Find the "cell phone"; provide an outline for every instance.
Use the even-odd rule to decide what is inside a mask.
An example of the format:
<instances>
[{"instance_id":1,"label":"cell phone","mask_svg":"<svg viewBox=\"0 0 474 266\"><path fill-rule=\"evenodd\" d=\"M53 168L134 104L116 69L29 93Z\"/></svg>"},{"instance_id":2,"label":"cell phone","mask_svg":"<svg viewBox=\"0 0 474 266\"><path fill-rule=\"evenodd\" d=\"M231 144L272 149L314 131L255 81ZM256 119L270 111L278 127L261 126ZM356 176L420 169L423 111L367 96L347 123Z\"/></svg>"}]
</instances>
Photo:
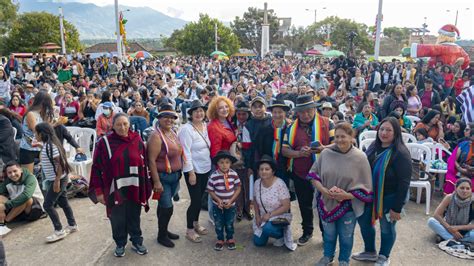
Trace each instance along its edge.
<instances>
[{"instance_id":1,"label":"cell phone","mask_svg":"<svg viewBox=\"0 0 474 266\"><path fill-rule=\"evenodd\" d=\"M316 149L321 146L321 145L319 141L315 141L311 143L310 146L311 149Z\"/></svg>"}]
</instances>

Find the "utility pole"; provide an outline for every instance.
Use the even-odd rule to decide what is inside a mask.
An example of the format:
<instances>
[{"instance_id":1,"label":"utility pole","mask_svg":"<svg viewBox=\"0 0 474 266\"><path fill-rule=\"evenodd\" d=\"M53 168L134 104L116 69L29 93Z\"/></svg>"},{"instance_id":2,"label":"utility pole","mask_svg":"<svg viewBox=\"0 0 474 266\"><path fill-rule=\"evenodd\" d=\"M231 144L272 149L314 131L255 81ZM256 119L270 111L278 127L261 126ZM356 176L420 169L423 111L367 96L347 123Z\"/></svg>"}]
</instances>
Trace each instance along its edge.
<instances>
[{"instance_id":1,"label":"utility pole","mask_svg":"<svg viewBox=\"0 0 474 266\"><path fill-rule=\"evenodd\" d=\"M265 1L264 6L264 18L262 26L262 31L261 50L261 57L263 57L269 52L270 42L269 44L270 33L269 35L270 26L268 22L268 8L267 10L268 5Z\"/></svg>"},{"instance_id":2,"label":"utility pole","mask_svg":"<svg viewBox=\"0 0 474 266\"><path fill-rule=\"evenodd\" d=\"M458 11L459 11L457 8L456 12L455 23L456 28L457 27L458 15Z\"/></svg>"},{"instance_id":3,"label":"utility pole","mask_svg":"<svg viewBox=\"0 0 474 266\"><path fill-rule=\"evenodd\" d=\"M59 18L60 26L61 44L61 51L62 55L66 55L66 48L64 34L63 14L63 12L62 7L59 7Z\"/></svg>"},{"instance_id":4,"label":"utility pole","mask_svg":"<svg viewBox=\"0 0 474 266\"><path fill-rule=\"evenodd\" d=\"M378 12L377 17L376 30L376 34L374 59L377 61L379 56L380 50L380 40L381 30L382 12L382 8L383 0L379 0Z\"/></svg>"},{"instance_id":5,"label":"utility pole","mask_svg":"<svg viewBox=\"0 0 474 266\"><path fill-rule=\"evenodd\" d=\"M119 20L119 13L118 0L115 0L115 15L116 31L117 41L116 39L117 47L117 55L119 60L122 60L122 51L121 38Z\"/></svg>"},{"instance_id":6,"label":"utility pole","mask_svg":"<svg viewBox=\"0 0 474 266\"><path fill-rule=\"evenodd\" d=\"M314 12L314 22L316 25L317 19L317 9L315 9Z\"/></svg>"},{"instance_id":7,"label":"utility pole","mask_svg":"<svg viewBox=\"0 0 474 266\"><path fill-rule=\"evenodd\" d=\"M218 27L216 22L215 25L215 51L218 51L218 35L217 31Z\"/></svg>"}]
</instances>

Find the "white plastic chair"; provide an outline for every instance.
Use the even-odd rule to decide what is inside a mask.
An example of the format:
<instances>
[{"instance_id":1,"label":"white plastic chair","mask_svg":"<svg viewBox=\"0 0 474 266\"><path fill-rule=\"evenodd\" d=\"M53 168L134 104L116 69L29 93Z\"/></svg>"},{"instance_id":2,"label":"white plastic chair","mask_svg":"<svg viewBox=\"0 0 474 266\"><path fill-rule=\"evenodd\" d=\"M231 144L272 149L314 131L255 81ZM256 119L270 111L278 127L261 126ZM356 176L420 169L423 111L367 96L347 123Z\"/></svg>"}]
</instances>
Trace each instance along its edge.
<instances>
[{"instance_id":1,"label":"white plastic chair","mask_svg":"<svg viewBox=\"0 0 474 266\"><path fill-rule=\"evenodd\" d=\"M364 152L368 149L368 148L375 140L376 139L372 139L368 138L370 139L364 139L361 143L360 141L359 148L360 150Z\"/></svg>"},{"instance_id":2,"label":"white plastic chair","mask_svg":"<svg viewBox=\"0 0 474 266\"><path fill-rule=\"evenodd\" d=\"M359 143L366 139L376 139L377 133L377 131L373 130L366 130L368 131L364 131L359 134Z\"/></svg>"},{"instance_id":3,"label":"white plastic chair","mask_svg":"<svg viewBox=\"0 0 474 266\"><path fill-rule=\"evenodd\" d=\"M416 137L408 133L402 132L402 138L404 143L417 143L417 141Z\"/></svg>"},{"instance_id":4,"label":"white plastic chair","mask_svg":"<svg viewBox=\"0 0 474 266\"><path fill-rule=\"evenodd\" d=\"M17 129L14 127L12 127L13 133L13 138L15 141L17 133Z\"/></svg>"},{"instance_id":5,"label":"white plastic chair","mask_svg":"<svg viewBox=\"0 0 474 266\"><path fill-rule=\"evenodd\" d=\"M431 149L423 144L413 143L405 143L410 153L412 159L420 160L426 164L425 172L430 172L431 160ZM425 178L418 180L414 180L410 181L410 187L414 187L417 188L417 198L416 200L417 204L420 204L421 198L422 188L426 189L426 215L429 215L431 196L431 184L429 180L430 176L426 175Z\"/></svg>"},{"instance_id":6,"label":"white plastic chair","mask_svg":"<svg viewBox=\"0 0 474 266\"><path fill-rule=\"evenodd\" d=\"M97 138L96 132L94 129L86 128L78 128L70 130L70 133L77 142L80 148L82 148L84 152L87 157L86 161L79 162L75 161L76 152L75 149L71 149L70 152L68 162L77 174L85 177L89 180L90 173L87 172L87 166L92 164L92 157L94 153L96 140ZM92 145L92 151L91 148L91 143Z\"/></svg>"},{"instance_id":7,"label":"white plastic chair","mask_svg":"<svg viewBox=\"0 0 474 266\"><path fill-rule=\"evenodd\" d=\"M292 109L296 106L295 105L293 101L289 100L284 100L284 103Z\"/></svg>"},{"instance_id":8,"label":"white plastic chair","mask_svg":"<svg viewBox=\"0 0 474 266\"><path fill-rule=\"evenodd\" d=\"M442 144L438 143L433 143L427 142L422 144L430 148L431 152L431 158L432 162L436 160L439 160L445 163L448 163L443 160L443 152L446 152L450 157L451 153L452 152L445 148ZM441 190L444 186L445 178L446 172L447 174L447 169L436 169L430 168L429 171L431 173L440 175L439 176L439 187Z\"/></svg>"}]
</instances>

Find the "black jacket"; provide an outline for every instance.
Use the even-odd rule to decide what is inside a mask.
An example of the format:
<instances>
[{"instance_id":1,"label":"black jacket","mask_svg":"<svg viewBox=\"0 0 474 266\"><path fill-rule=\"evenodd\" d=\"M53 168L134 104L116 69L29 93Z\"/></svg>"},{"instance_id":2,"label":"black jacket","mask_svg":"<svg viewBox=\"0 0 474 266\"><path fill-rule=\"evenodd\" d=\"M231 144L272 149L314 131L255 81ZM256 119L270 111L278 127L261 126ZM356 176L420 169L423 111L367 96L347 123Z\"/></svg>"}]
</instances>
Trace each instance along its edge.
<instances>
[{"instance_id":1,"label":"black jacket","mask_svg":"<svg viewBox=\"0 0 474 266\"><path fill-rule=\"evenodd\" d=\"M13 134L13 129L12 125L10 121L6 116L0 115L0 144L1 142L0 149L0 159L5 163L17 159L16 152L16 145L14 141Z\"/></svg>"}]
</instances>

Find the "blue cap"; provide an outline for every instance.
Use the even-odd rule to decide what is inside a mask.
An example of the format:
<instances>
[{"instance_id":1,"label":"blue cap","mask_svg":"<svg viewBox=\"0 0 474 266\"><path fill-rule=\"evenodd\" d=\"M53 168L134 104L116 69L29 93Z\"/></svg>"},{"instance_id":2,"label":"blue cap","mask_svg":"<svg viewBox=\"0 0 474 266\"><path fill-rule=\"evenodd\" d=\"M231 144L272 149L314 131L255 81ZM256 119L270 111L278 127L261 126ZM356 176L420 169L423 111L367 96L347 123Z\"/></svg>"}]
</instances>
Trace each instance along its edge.
<instances>
[{"instance_id":1,"label":"blue cap","mask_svg":"<svg viewBox=\"0 0 474 266\"><path fill-rule=\"evenodd\" d=\"M113 108L113 106L112 102L107 101L109 102L104 102L102 106L104 107L102 108Z\"/></svg>"}]
</instances>

